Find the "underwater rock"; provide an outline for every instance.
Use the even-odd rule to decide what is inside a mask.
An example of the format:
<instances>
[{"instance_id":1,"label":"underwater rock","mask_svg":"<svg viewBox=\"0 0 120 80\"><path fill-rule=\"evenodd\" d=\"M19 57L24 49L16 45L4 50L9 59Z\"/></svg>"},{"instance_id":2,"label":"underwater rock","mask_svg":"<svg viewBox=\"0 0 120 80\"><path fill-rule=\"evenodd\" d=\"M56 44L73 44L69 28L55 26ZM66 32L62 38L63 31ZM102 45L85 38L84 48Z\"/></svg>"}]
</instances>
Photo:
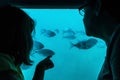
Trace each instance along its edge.
<instances>
[{"instance_id":1,"label":"underwater rock","mask_svg":"<svg viewBox=\"0 0 120 80\"><path fill-rule=\"evenodd\" d=\"M96 39L92 38L89 39L84 41L79 41L76 43L75 44L71 43L71 47L76 47L80 49L89 49L96 45L96 44L98 41Z\"/></svg>"}]
</instances>

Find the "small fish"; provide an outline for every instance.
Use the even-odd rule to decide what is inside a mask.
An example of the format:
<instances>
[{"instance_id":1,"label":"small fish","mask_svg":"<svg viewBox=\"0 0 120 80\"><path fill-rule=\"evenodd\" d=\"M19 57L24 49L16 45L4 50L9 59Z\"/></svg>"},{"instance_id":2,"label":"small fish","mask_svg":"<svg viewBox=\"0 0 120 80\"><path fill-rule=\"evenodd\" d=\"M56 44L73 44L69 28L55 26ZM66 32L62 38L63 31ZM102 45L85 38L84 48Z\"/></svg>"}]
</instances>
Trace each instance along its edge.
<instances>
[{"instance_id":1,"label":"small fish","mask_svg":"<svg viewBox=\"0 0 120 80\"><path fill-rule=\"evenodd\" d=\"M47 37L52 37L56 36L56 33L54 31L43 29L41 29L41 34Z\"/></svg>"},{"instance_id":2,"label":"small fish","mask_svg":"<svg viewBox=\"0 0 120 80\"><path fill-rule=\"evenodd\" d=\"M72 40L76 38L76 36L74 35L67 35L65 36L62 37L68 39Z\"/></svg>"},{"instance_id":3,"label":"small fish","mask_svg":"<svg viewBox=\"0 0 120 80\"><path fill-rule=\"evenodd\" d=\"M57 29L54 30L55 33L59 33L60 31Z\"/></svg>"},{"instance_id":4,"label":"small fish","mask_svg":"<svg viewBox=\"0 0 120 80\"><path fill-rule=\"evenodd\" d=\"M86 42L87 41L80 41L76 43L74 44L75 43L71 43L71 48L74 47L76 47L80 49L87 49Z\"/></svg>"},{"instance_id":5,"label":"small fish","mask_svg":"<svg viewBox=\"0 0 120 80\"><path fill-rule=\"evenodd\" d=\"M80 41L75 44L71 43L71 47L76 47L80 49L89 49L93 47L95 44L96 46L97 40L95 39L91 38L85 41Z\"/></svg>"},{"instance_id":6,"label":"small fish","mask_svg":"<svg viewBox=\"0 0 120 80\"><path fill-rule=\"evenodd\" d=\"M75 35L75 32L70 28L66 28L68 29L63 30L63 34L67 33L68 34Z\"/></svg>"},{"instance_id":7,"label":"small fish","mask_svg":"<svg viewBox=\"0 0 120 80\"><path fill-rule=\"evenodd\" d=\"M54 51L53 51L49 49L42 49L40 50L36 53L41 54L42 54L42 55L47 57L48 56L53 56L55 54Z\"/></svg>"},{"instance_id":8,"label":"small fish","mask_svg":"<svg viewBox=\"0 0 120 80\"><path fill-rule=\"evenodd\" d=\"M75 33L72 29L69 28L63 31L63 38L70 39L75 39L76 38Z\"/></svg>"},{"instance_id":9,"label":"small fish","mask_svg":"<svg viewBox=\"0 0 120 80\"><path fill-rule=\"evenodd\" d=\"M88 47L92 47L97 44L98 40L97 42L97 39L91 38L86 41L88 42L86 42Z\"/></svg>"},{"instance_id":10,"label":"small fish","mask_svg":"<svg viewBox=\"0 0 120 80\"><path fill-rule=\"evenodd\" d=\"M34 40L33 43L33 50L38 50L44 48L44 46L41 42Z\"/></svg>"}]
</instances>

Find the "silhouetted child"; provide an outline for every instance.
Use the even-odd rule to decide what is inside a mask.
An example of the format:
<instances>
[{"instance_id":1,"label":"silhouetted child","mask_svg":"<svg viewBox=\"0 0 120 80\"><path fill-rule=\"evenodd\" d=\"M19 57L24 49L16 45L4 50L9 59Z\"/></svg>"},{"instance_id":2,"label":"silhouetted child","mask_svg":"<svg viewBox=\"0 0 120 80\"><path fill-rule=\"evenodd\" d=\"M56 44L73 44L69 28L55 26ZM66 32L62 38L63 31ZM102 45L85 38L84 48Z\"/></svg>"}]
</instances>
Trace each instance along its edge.
<instances>
[{"instance_id":1,"label":"silhouetted child","mask_svg":"<svg viewBox=\"0 0 120 80\"><path fill-rule=\"evenodd\" d=\"M27 15L24 11L17 7L8 5L9 6L6 6L0 7L0 23L1 27L0 32L0 80L24 80L24 77L21 71L20 66L23 63L27 65L32 65L32 62L29 57L30 55L30 50L32 49L33 43L33 42L31 34L34 29L34 22L31 17ZM47 57L47 58L40 62L38 64L36 68L35 73L33 79L34 80L43 80L44 76L44 71L49 68L52 68L54 65L52 61L50 60L50 56Z\"/></svg>"}]
</instances>

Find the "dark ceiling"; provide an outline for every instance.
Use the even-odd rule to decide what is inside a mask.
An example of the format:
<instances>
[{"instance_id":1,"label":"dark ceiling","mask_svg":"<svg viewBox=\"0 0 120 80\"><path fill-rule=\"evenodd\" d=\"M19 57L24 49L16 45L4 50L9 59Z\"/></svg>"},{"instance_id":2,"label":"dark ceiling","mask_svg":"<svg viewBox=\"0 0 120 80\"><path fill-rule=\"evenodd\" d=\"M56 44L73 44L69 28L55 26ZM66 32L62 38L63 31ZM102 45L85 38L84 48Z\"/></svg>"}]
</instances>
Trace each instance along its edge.
<instances>
[{"instance_id":1,"label":"dark ceiling","mask_svg":"<svg viewBox=\"0 0 120 80\"><path fill-rule=\"evenodd\" d=\"M58 8L62 9L60 8L66 9L64 8L78 9L80 7L84 0L13 0L10 2L13 6L14 5L24 8L53 8L60 9Z\"/></svg>"}]
</instances>

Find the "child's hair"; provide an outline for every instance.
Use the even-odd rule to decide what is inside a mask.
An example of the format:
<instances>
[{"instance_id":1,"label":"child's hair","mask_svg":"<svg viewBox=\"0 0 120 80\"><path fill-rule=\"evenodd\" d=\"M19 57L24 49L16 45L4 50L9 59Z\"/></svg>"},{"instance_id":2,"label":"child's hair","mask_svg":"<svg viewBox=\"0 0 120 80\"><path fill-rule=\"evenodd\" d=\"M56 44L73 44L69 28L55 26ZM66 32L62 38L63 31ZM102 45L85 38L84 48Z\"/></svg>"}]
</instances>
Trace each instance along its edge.
<instances>
[{"instance_id":1,"label":"child's hair","mask_svg":"<svg viewBox=\"0 0 120 80\"><path fill-rule=\"evenodd\" d=\"M24 63L25 64L29 64L27 65L31 64L31 61L29 57L31 48L32 48L33 43L32 40L31 34L34 28L34 22L32 18L27 15L24 11L17 7L8 5L9 6L0 7L0 25L1 29L0 30L0 53L2 53L10 55L10 56L15 57L15 63L18 64Z\"/></svg>"}]
</instances>

